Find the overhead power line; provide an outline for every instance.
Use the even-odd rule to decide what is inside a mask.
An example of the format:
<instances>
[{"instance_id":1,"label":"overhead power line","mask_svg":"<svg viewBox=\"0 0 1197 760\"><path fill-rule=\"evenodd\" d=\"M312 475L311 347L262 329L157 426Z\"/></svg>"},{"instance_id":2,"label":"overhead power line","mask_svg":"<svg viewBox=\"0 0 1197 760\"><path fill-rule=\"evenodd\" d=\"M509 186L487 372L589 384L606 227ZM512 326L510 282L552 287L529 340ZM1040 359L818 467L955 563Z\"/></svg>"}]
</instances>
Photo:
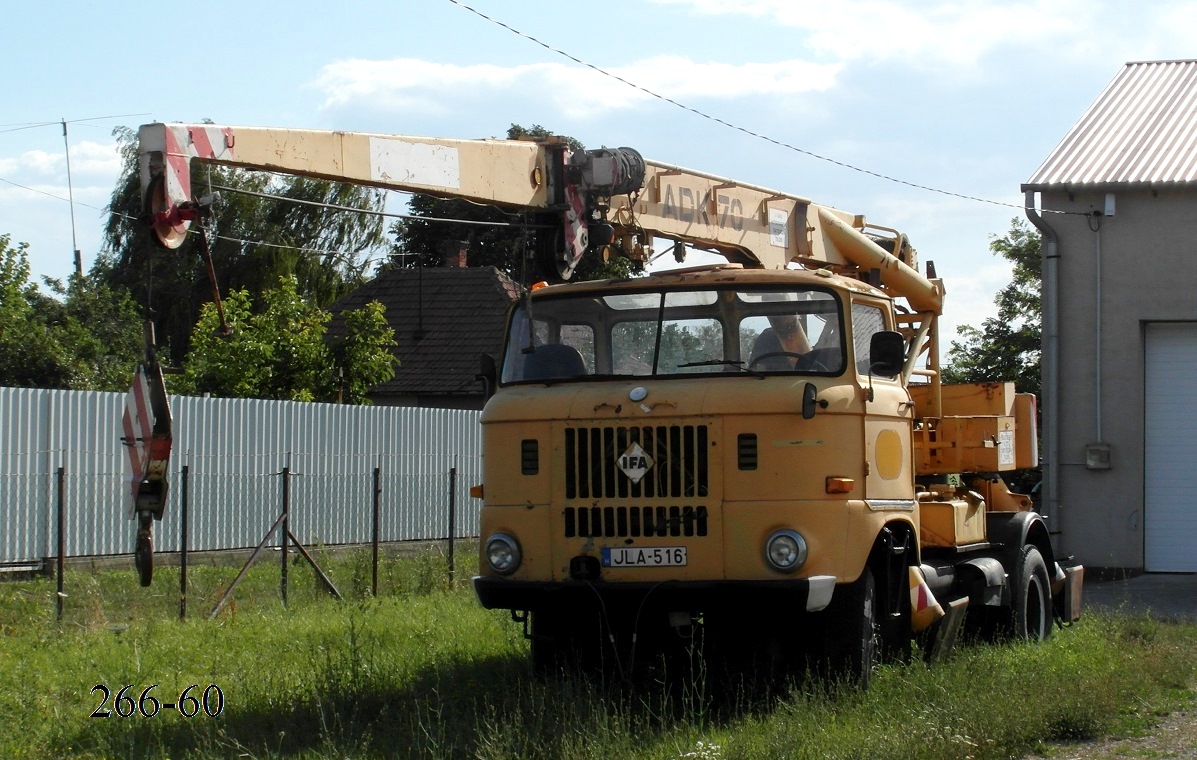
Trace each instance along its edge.
<instances>
[{"instance_id":1,"label":"overhead power line","mask_svg":"<svg viewBox=\"0 0 1197 760\"><path fill-rule=\"evenodd\" d=\"M553 226L516 222L473 220L423 216L412 214L396 213L287 197L281 195L248 190L213 184L212 189L290 203L326 208L331 210L390 218L419 220L432 222L497 227L520 227L526 229L549 229ZM315 254L348 262L356 259L357 254L336 249L324 249L274 243L216 234L215 238L243 245L260 246L293 250L306 254ZM70 199L0 177L0 181L26 191L39 194L69 204ZM131 215L80 202L75 204L133 221L137 221ZM365 260L367 264L393 255L387 252L376 257L370 256Z\"/></svg>"},{"instance_id":2,"label":"overhead power line","mask_svg":"<svg viewBox=\"0 0 1197 760\"><path fill-rule=\"evenodd\" d=\"M5 133L50 126L58 126L64 124L74 124L113 119L146 116L152 115L149 113L132 113L103 116L89 117L77 119L57 119L50 121L0 124L0 134Z\"/></svg>"},{"instance_id":3,"label":"overhead power line","mask_svg":"<svg viewBox=\"0 0 1197 760\"><path fill-rule=\"evenodd\" d=\"M1025 206L941 189L901 179L819 154L733 123L656 92L579 58L484 13L459 0L447 0L452 4L535 44L555 54L652 97L698 116L754 138L797 153L853 171L897 184L938 194L986 204L1025 210Z\"/></svg>"},{"instance_id":4,"label":"overhead power line","mask_svg":"<svg viewBox=\"0 0 1197 760\"><path fill-rule=\"evenodd\" d=\"M469 225L503 227L546 228L556 228L552 226L527 224L517 222L493 221L430 217L420 215L378 211L311 200L292 198L280 195L241 189L213 184L213 189L263 198L342 211L383 217ZM488 204L473 204L490 207Z\"/></svg>"},{"instance_id":5,"label":"overhead power line","mask_svg":"<svg viewBox=\"0 0 1197 760\"><path fill-rule=\"evenodd\" d=\"M2 182L20 189L39 194L58 200L69 203L69 199L52 193L34 188L0 177L0 182ZM78 205L83 206L104 212L105 209L87 204L79 201ZM55 122L56 125L60 123Z\"/></svg>"}]
</instances>

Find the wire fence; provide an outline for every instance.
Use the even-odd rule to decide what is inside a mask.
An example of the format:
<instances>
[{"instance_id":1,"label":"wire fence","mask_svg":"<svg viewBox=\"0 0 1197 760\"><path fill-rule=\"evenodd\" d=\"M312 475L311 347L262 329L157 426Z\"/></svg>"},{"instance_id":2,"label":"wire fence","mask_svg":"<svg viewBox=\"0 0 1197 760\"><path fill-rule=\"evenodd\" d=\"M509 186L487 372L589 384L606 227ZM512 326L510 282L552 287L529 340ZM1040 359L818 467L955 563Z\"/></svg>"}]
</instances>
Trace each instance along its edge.
<instances>
[{"instance_id":1,"label":"wire fence","mask_svg":"<svg viewBox=\"0 0 1197 760\"><path fill-rule=\"evenodd\" d=\"M182 467L188 467L189 551L253 548L281 512L283 468L290 470L290 530L303 542L328 545L368 543L372 536L376 469L379 489L379 539L385 542L449 538L448 505L456 504L455 539L476 536L479 504L468 497L469 485L482 481L478 412L458 410L346 406L286 402L172 397L175 441L169 476L172 483L163 520L154 526L156 551L179 551L179 504ZM57 555L58 473L61 468L65 555L69 557L127 554L133 551L135 531L125 496L130 486L119 426L125 402L122 394L0 388L0 566L29 566Z\"/></svg>"}]
</instances>

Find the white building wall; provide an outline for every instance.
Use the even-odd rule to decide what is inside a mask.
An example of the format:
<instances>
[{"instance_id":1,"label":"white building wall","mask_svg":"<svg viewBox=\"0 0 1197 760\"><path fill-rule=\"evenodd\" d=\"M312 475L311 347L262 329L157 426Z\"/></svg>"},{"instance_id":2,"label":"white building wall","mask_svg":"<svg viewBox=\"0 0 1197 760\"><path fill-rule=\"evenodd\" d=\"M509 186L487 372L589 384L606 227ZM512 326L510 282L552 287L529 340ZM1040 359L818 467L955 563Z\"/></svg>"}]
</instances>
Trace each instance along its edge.
<instances>
[{"instance_id":1,"label":"white building wall","mask_svg":"<svg viewBox=\"0 0 1197 760\"><path fill-rule=\"evenodd\" d=\"M1042 208L1070 214L1044 213L1044 219L1059 235L1060 458L1059 513L1053 525L1059 549L1092 567L1140 569L1146 567L1144 551L1144 496L1145 334L1149 323L1197 321L1197 197L1185 189L1113 189L1116 215L1098 218L1083 215L1106 206L1106 189L1042 194ZM1086 445L1099 443L1110 446L1110 468L1092 469L1086 463Z\"/></svg>"}]
</instances>

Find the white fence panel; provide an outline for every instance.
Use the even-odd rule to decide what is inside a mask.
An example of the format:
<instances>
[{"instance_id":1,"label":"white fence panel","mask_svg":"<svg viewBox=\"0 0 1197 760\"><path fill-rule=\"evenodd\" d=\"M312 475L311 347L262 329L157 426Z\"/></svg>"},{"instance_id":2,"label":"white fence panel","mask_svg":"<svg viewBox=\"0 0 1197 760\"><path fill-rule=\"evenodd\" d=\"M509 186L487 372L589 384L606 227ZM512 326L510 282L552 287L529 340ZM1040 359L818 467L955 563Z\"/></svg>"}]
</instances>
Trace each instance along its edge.
<instances>
[{"instance_id":1,"label":"white fence panel","mask_svg":"<svg viewBox=\"0 0 1197 760\"><path fill-rule=\"evenodd\" d=\"M369 542L372 527L374 468L381 468L381 539L385 541L445 538L448 530L450 468L456 467L457 537L476 536L479 505L468 497L469 484L481 482L481 438L477 411L350 406L253 400L173 397L174 442L170 476L171 489L163 521L155 525L156 550L178 551L183 474L186 466L191 551L255 547L282 510L282 471L289 468L291 531L304 543L343 544ZM119 436L124 394L0 388L0 565L32 563L56 554L57 468L64 468L67 556L83 556L131 553L135 531L125 512L126 460Z\"/></svg>"}]
</instances>

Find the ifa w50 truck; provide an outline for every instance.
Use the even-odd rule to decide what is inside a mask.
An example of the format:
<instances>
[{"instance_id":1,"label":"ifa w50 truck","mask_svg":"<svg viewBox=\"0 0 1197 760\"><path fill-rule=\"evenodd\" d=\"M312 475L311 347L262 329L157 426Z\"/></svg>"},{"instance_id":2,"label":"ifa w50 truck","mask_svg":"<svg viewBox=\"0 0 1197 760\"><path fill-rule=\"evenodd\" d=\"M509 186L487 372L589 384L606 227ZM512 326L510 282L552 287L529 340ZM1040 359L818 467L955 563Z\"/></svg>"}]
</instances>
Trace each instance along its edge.
<instances>
[{"instance_id":1,"label":"ifa w50 truck","mask_svg":"<svg viewBox=\"0 0 1197 760\"><path fill-rule=\"evenodd\" d=\"M642 158L633 148L571 151L562 140L462 140L210 125L152 124L140 128L142 183L153 226L166 247L178 247L197 208L190 181L191 161L248 167L494 204L519 213L537 233L536 253L566 281L583 256L625 256L645 261L658 241L672 241L675 256L693 248L722 255L726 263L661 272L628 279L532 286L510 311L503 354L481 362L489 398L482 413L484 478L471 492L481 500L480 573L472 582L482 606L508 610L528 635L537 663L611 663L623 670L696 642L726 661L774 662L812 655L863 682L884 657L906 657L916 634L932 654L948 646L963 620L980 631L1032 639L1048 638L1054 622L1079 619L1083 568L1056 556L1045 521L1026 496L1008 491L1001 474L1037 465L1035 399L1002 382L958 386L941 383L937 324L945 291L931 264L921 273L912 246L903 234L795 195Z\"/></svg>"}]
</instances>

